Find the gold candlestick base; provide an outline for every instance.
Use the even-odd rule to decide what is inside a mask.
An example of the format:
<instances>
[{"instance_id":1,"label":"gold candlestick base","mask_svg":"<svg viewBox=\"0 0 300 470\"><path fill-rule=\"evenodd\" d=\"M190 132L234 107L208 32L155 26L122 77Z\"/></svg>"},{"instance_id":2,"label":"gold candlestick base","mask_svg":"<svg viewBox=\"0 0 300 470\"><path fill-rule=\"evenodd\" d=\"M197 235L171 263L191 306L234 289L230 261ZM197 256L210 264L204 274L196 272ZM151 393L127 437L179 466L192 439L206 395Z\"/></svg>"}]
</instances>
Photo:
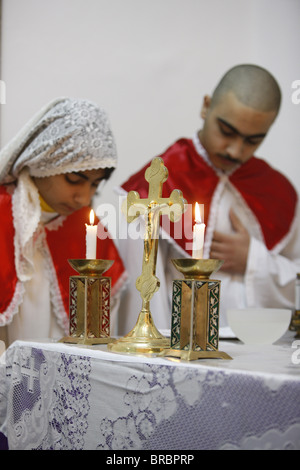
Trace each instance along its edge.
<instances>
[{"instance_id":1,"label":"gold candlestick base","mask_svg":"<svg viewBox=\"0 0 300 470\"><path fill-rule=\"evenodd\" d=\"M67 336L59 340L59 342L70 344L78 344L90 346L103 344L107 344L111 343L114 339L110 337L96 338L90 338L85 336L81 337Z\"/></svg>"},{"instance_id":2,"label":"gold candlestick base","mask_svg":"<svg viewBox=\"0 0 300 470\"><path fill-rule=\"evenodd\" d=\"M184 275L184 280L173 280L172 320L171 335L171 348L165 352L165 356L179 358L183 360L191 360L213 358L232 359L227 353L218 350L219 334L219 313L220 281L210 279L210 276L218 270L224 262L222 260L208 259L176 259L172 261L177 270Z\"/></svg>"},{"instance_id":3,"label":"gold candlestick base","mask_svg":"<svg viewBox=\"0 0 300 470\"><path fill-rule=\"evenodd\" d=\"M114 261L112 260L86 259L73 259L68 261L71 266L80 274L76 276L70 276L69 321L69 335L62 338L59 342L74 344L90 345L107 344L114 340L110 336L110 301L111 279L102 275L106 270L110 268Z\"/></svg>"},{"instance_id":4,"label":"gold candlestick base","mask_svg":"<svg viewBox=\"0 0 300 470\"><path fill-rule=\"evenodd\" d=\"M164 357L178 358L184 361L188 361L202 359L224 359L231 360L232 358L226 353L218 350L214 351L201 351L181 350L170 349L166 351L165 352Z\"/></svg>"}]
</instances>

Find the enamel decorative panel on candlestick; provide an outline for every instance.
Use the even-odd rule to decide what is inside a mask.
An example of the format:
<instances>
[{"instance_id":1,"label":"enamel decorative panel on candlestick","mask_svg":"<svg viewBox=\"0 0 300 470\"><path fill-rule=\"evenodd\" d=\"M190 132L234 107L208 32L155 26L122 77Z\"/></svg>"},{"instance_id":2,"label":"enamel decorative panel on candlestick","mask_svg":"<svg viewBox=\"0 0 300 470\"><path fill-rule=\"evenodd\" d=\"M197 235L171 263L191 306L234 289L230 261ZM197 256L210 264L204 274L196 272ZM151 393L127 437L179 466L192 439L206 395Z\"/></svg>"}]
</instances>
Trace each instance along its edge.
<instances>
[{"instance_id":1,"label":"enamel decorative panel on candlestick","mask_svg":"<svg viewBox=\"0 0 300 470\"><path fill-rule=\"evenodd\" d=\"M105 344L112 341L110 334L110 309L111 287L111 278L101 275L113 264L113 260L82 259L80 260L68 260L70 264L78 273L78 275L70 276L69 283L69 335L61 339L61 342L91 345L96 344Z\"/></svg>"},{"instance_id":2,"label":"enamel decorative panel on candlestick","mask_svg":"<svg viewBox=\"0 0 300 470\"><path fill-rule=\"evenodd\" d=\"M184 275L184 279L177 280L173 280L172 305L171 338L171 348L166 353L167 356L178 357L185 360L192 360L204 358L215 358L232 359L227 354L218 350L219 342L219 318L220 296L220 286L221 282L218 280L210 279L210 276L220 268L223 262L219 260L209 259L176 259L172 261L177 270Z\"/></svg>"}]
</instances>

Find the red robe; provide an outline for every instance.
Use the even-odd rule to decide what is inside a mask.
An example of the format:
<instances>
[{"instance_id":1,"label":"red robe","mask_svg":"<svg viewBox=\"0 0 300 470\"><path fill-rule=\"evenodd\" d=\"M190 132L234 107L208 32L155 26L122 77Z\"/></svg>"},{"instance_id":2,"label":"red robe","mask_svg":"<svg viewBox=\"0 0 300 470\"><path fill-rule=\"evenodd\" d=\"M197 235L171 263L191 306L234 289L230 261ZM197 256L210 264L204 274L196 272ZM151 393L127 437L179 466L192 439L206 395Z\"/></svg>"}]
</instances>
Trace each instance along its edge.
<instances>
[{"instance_id":1,"label":"red robe","mask_svg":"<svg viewBox=\"0 0 300 470\"><path fill-rule=\"evenodd\" d=\"M56 271L58 283L67 316L69 313L69 277L77 274L68 263L68 259L84 259L86 246L85 237L85 225L89 220L89 216L90 208L86 207L69 216L57 230L49 230L45 226L47 243L52 257L52 261ZM0 186L0 209L1 219L0 242L1 263L0 276L1 293L0 294L0 315L6 311L12 300L18 280L15 268L14 253L14 228L13 224L11 195L9 194L4 186ZM118 283L125 274L124 266L117 249L110 237L103 240L97 240L97 258L115 260L110 269L106 271L105 276L111 277L112 285L112 292L118 287ZM97 219L94 223L98 223Z\"/></svg>"},{"instance_id":2,"label":"red robe","mask_svg":"<svg viewBox=\"0 0 300 470\"><path fill-rule=\"evenodd\" d=\"M256 217L260 225L264 238L266 246L269 250L273 249L289 231L295 215L297 200L297 193L287 178L264 161L254 156L233 172L229 179ZM219 177L212 167L207 164L198 154L192 140L182 138L173 144L161 157L169 172L168 180L163 184L163 197L168 197L174 189L180 189L188 203L193 205L197 202L204 205L204 221L207 225L213 195L219 181ZM127 192L134 190L138 192L141 198L148 197L148 184L144 177L145 171L150 162L137 173L129 178L122 186ZM182 229L183 237L174 240L191 255L191 251L186 250L186 243L192 241L186 239Z\"/></svg>"}]
</instances>

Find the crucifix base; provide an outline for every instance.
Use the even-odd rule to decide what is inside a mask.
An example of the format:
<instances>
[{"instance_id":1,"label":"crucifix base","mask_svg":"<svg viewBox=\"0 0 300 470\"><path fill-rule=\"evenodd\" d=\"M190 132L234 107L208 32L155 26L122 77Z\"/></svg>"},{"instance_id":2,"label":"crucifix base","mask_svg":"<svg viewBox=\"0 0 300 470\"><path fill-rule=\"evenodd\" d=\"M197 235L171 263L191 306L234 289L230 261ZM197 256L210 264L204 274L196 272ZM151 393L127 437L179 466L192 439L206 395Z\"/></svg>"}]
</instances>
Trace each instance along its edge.
<instances>
[{"instance_id":1,"label":"crucifix base","mask_svg":"<svg viewBox=\"0 0 300 470\"><path fill-rule=\"evenodd\" d=\"M147 355L163 355L170 346L170 340L166 338L158 331L153 322L151 314L147 309L142 309L140 313L135 327L125 336L109 344L108 348L110 351L124 354Z\"/></svg>"}]
</instances>

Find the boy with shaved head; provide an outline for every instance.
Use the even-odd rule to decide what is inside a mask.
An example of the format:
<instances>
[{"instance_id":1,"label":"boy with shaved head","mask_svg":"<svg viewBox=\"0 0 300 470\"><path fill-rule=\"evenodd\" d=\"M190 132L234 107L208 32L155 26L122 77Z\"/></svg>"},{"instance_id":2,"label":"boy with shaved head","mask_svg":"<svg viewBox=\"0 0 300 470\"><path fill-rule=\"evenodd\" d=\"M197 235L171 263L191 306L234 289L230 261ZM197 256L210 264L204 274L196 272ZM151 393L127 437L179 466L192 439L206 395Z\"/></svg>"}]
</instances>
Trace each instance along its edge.
<instances>
[{"instance_id":1,"label":"boy with shaved head","mask_svg":"<svg viewBox=\"0 0 300 470\"><path fill-rule=\"evenodd\" d=\"M204 124L192 139L181 138L160 155L169 171L169 177L163 188L163 197L168 196L173 189L180 189L189 204L193 206L197 202L204 205L204 221L206 225L204 248L204 258L215 258L225 260L217 276L221 281L221 302L220 327L227 327L226 309L231 308L258 307L274 307L293 308L295 299L294 286L296 275L300 270L300 248L298 198L297 193L287 178L263 160L253 155L266 136L278 114L281 100L281 91L274 77L264 68L250 64L243 64L232 68L223 76L212 95L204 97L201 112ZM170 329L172 280L178 278L178 273L172 269L171 258L191 257L191 243L183 229L182 238L171 237L160 239L156 273L162 285L151 301L151 310L156 326L161 329ZM137 257L137 240L123 240L120 247L123 258L132 278L132 288L122 304L124 311L120 317L121 333L126 333L134 326L141 302L133 284L140 271L141 258ZM138 191L141 197L145 197L149 189L143 175L148 164L121 186L123 192Z\"/></svg>"}]
</instances>

